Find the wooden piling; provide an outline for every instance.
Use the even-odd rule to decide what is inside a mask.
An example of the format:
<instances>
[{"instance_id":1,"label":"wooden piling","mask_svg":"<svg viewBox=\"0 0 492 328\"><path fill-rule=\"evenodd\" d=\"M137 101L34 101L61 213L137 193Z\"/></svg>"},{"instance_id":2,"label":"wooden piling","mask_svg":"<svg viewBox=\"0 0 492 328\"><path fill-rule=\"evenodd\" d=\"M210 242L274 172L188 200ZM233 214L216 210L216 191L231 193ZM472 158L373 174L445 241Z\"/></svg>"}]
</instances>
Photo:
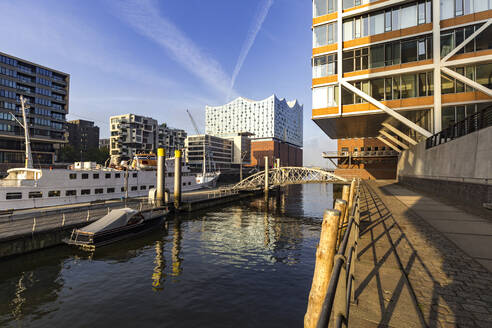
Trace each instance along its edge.
<instances>
[{"instance_id":1,"label":"wooden piling","mask_svg":"<svg viewBox=\"0 0 492 328\"><path fill-rule=\"evenodd\" d=\"M312 284L309 296L307 310L304 319L304 328L312 328L316 327L321 311L324 300L327 292L332 271L333 268L339 223L341 212L338 210L332 209L334 210L325 210L321 230L320 239L316 253L316 261Z\"/></svg>"},{"instance_id":2,"label":"wooden piling","mask_svg":"<svg viewBox=\"0 0 492 328\"><path fill-rule=\"evenodd\" d=\"M337 251L341 242L345 229L343 228L345 219L347 214L347 201L342 199L336 199L334 203L334 208L335 210L339 210L341 214L340 216L338 233L337 234L337 241L336 245Z\"/></svg>"},{"instance_id":3,"label":"wooden piling","mask_svg":"<svg viewBox=\"0 0 492 328\"><path fill-rule=\"evenodd\" d=\"M348 203L350 191L350 186L348 185L344 185L342 191L342 199L346 201Z\"/></svg>"}]
</instances>

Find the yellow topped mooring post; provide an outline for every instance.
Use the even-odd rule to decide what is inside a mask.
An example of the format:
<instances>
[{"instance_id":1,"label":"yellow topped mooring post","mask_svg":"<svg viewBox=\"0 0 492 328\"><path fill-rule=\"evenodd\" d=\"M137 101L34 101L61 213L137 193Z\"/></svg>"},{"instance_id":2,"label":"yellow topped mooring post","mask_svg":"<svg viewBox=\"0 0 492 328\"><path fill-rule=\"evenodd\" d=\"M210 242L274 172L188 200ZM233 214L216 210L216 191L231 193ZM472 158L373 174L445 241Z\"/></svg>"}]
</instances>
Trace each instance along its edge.
<instances>
[{"instance_id":1,"label":"yellow topped mooring post","mask_svg":"<svg viewBox=\"0 0 492 328\"><path fill-rule=\"evenodd\" d=\"M162 200L164 199L165 185L165 149L163 148L158 148L157 155L157 181L156 186L157 184L156 201L157 201L159 206L162 206Z\"/></svg>"},{"instance_id":2,"label":"yellow topped mooring post","mask_svg":"<svg viewBox=\"0 0 492 328\"><path fill-rule=\"evenodd\" d=\"M175 158L174 189L174 205L176 209L178 209L180 205L181 201L181 151L176 149L175 154Z\"/></svg>"},{"instance_id":3,"label":"yellow topped mooring post","mask_svg":"<svg viewBox=\"0 0 492 328\"><path fill-rule=\"evenodd\" d=\"M268 192L269 188L269 171L268 160L268 156L265 156L264 159L265 159L264 163L265 167L264 171L265 173L265 182L264 191L267 192Z\"/></svg>"}]
</instances>

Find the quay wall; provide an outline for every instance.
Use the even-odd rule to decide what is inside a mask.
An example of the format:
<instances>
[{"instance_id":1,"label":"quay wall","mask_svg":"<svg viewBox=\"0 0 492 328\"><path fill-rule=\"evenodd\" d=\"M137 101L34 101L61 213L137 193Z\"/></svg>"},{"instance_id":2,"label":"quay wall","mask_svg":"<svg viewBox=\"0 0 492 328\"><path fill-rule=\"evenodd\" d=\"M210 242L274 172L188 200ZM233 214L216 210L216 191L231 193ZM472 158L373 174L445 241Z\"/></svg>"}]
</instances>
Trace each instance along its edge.
<instances>
[{"instance_id":1,"label":"quay wall","mask_svg":"<svg viewBox=\"0 0 492 328\"><path fill-rule=\"evenodd\" d=\"M481 207L486 203L492 203L492 127L488 127L440 145L427 149L424 141L402 152L398 160L397 174L399 182L414 188L419 189L462 203L466 203L472 206Z\"/></svg>"}]
</instances>

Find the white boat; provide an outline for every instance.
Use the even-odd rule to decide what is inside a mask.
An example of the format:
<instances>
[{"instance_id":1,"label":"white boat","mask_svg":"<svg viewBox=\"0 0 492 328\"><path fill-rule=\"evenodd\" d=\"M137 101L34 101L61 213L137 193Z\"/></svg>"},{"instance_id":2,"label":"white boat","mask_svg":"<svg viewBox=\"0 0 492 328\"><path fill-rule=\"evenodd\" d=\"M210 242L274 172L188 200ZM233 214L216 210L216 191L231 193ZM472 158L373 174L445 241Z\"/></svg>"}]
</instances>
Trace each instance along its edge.
<instances>
[{"instance_id":1,"label":"white boat","mask_svg":"<svg viewBox=\"0 0 492 328\"><path fill-rule=\"evenodd\" d=\"M139 155L135 156L133 163L128 169L108 168L102 167L91 162L78 162L69 169L34 169L32 163L32 157L29 145L29 135L26 131L26 167L9 169L7 177L0 180L0 210L23 209L91 202L95 201L147 196L150 190L156 186L157 172L150 163L156 158L150 158L150 162L143 165L143 158ZM207 174L203 175L191 173L188 165L182 165L182 191L190 191L212 186L216 183L220 173ZM166 162L166 168L165 187L172 192L174 188L174 158L168 158ZM24 115L24 126L27 124ZM149 160L148 156L145 160Z\"/></svg>"}]
</instances>

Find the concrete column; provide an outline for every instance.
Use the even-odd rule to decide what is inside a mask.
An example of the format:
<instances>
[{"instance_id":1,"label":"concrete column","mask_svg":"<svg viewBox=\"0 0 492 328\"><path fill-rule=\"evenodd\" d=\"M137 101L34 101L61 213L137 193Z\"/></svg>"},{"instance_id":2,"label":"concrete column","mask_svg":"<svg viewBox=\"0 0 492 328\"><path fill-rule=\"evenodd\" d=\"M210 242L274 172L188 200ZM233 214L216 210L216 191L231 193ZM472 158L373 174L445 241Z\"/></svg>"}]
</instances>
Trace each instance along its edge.
<instances>
[{"instance_id":1,"label":"concrete column","mask_svg":"<svg viewBox=\"0 0 492 328\"><path fill-rule=\"evenodd\" d=\"M176 149L175 154L175 162L174 183L174 205L176 209L178 209L180 205L181 201L181 183L182 179L181 174L181 151Z\"/></svg>"},{"instance_id":2,"label":"concrete column","mask_svg":"<svg viewBox=\"0 0 492 328\"><path fill-rule=\"evenodd\" d=\"M436 134L442 130L441 121L442 114L441 109L442 106L441 101L441 71L440 64L441 66L440 43L440 6L439 1L434 1L432 5L433 43L433 66L434 64L433 78L434 92L433 90L434 102L433 117L434 121L432 134Z\"/></svg>"},{"instance_id":3,"label":"concrete column","mask_svg":"<svg viewBox=\"0 0 492 328\"><path fill-rule=\"evenodd\" d=\"M160 207L162 204L162 200L164 199L165 185L165 149L163 148L158 148L157 155L157 184L156 182L157 189L156 196L156 200Z\"/></svg>"},{"instance_id":4,"label":"concrete column","mask_svg":"<svg viewBox=\"0 0 492 328\"><path fill-rule=\"evenodd\" d=\"M264 157L265 161L264 159L265 170L264 168L265 176L265 184L264 188L265 192L268 192L269 188L269 173L268 160L268 156L266 156Z\"/></svg>"}]
</instances>

